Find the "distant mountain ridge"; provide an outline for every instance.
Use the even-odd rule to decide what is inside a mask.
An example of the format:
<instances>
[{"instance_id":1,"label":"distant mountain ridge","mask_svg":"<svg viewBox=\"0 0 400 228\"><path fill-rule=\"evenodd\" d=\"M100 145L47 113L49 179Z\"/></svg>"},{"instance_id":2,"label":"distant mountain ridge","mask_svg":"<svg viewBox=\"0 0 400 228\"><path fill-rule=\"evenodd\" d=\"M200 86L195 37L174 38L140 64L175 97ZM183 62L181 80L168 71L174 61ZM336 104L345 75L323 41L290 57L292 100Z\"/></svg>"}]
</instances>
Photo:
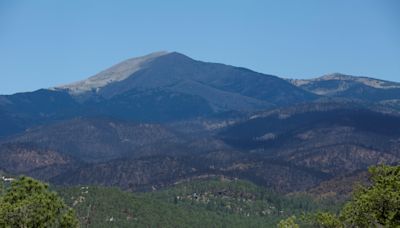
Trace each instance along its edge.
<instances>
[{"instance_id":1,"label":"distant mountain ridge","mask_svg":"<svg viewBox=\"0 0 400 228\"><path fill-rule=\"evenodd\" d=\"M382 89L389 89L400 88L400 83L377 79L368 77L358 76L354 76L338 73L332 73L334 74L330 74L324 75L320 77L312 79L288 79L291 83L297 86L301 86L317 82L338 80L347 81L351 81L355 83L358 83L375 88Z\"/></svg>"},{"instance_id":2,"label":"distant mountain ridge","mask_svg":"<svg viewBox=\"0 0 400 228\"><path fill-rule=\"evenodd\" d=\"M0 124L7 127L0 129L0 137L15 133L38 124L78 117L105 116L132 121L165 122L201 117L229 111L251 111L315 100L318 96L295 86L284 80L274 76L258 73L247 69L220 64L197 61L179 53L158 52L144 56L127 60L85 80L67 85L25 93L19 93L12 95L0 96Z\"/></svg>"},{"instance_id":3,"label":"distant mountain ridge","mask_svg":"<svg viewBox=\"0 0 400 228\"><path fill-rule=\"evenodd\" d=\"M332 97L338 97L350 99L355 99L365 101L386 103L395 107L399 108L400 96L400 83L365 77L359 77L335 73L312 79L289 79L288 81L300 88L318 95Z\"/></svg>"},{"instance_id":4,"label":"distant mountain ridge","mask_svg":"<svg viewBox=\"0 0 400 228\"><path fill-rule=\"evenodd\" d=\"M286 104L314 99L314 95L292 86L284 80L275 76L262 74L243 68L235 67L222 64L202 62L194 60L182 54L175 52L168 53L164 52L157 52L146 56L127 60L83 81L69 85L54 88L60 90L64 90L73 95L80 95L84 92L90 95L99 96L103 98L108 99L132 90L138 91L149 90L164 90L177 93L187 94L200 97L206 100L215 110L237 110L243 108L249 109L271 107L274 105ZM253 105L246 105L243 103L248 103ZM231 100L236 100L233 104Z\"/></svg>"},{"instance_id":5,"label":"distant mountain ridge","mask_svg":"<svg viewBox=\"0 0 400 228\"><path fill-rule=\"evenodd\" d=\"M336 74L308 80L289 80L228 65L198 61L176 52L159 52L125 61L82 81L52 88L0 97L0 169L15 174L27 174L53 183L70 185L81 184L96 184L119 187L132 190L149 190L192 178L223 175L229 177L246 179L282 192L309 191L322 192L329 186L342 179L353 180L369 166L382 163L395 164L400 162L400 83Z\"/></svg>"}]
</instances>

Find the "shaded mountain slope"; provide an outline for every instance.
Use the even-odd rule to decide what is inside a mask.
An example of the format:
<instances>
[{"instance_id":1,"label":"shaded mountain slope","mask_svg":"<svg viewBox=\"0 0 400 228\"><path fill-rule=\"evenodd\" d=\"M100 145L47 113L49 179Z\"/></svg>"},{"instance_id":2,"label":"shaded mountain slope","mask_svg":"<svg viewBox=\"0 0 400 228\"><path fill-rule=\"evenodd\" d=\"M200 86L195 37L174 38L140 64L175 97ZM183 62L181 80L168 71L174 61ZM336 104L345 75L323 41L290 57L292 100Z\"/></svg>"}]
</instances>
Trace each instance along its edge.
<instances>
[{"instance_id":1,"label":"shaded mountain slope","mask_svg":"<svg viewBox=\"0 0 400 228\"><path fill-rule=\"evenodd\" d=\"M80 106L68 93L60 91L53 91L42 89L33 92L19 93L12 95L8 95L0 96L0 127L0 137L13 134L21 131L29 127L42 124L51 123L60 120L66 119L79 114Z\"/></svg>"},{"instance_id":2,"label":"shaded mountain slope","mask_svg":"<svg viewBox=\"0 0 400 228\"><path fill-rule=\"evenodd\" d=\"M293 112L293 108L279 110L253 116L249 119L223 130L220 135L223 140L234 147L249 151L263 157L287 162L293 165L304 167L332 176L340 175L364 169L369 166L381 163L393 164L400 161L400 116L378 112L370 109L356 108L342 103L341 105L317 104L312 109L309 105L298 107L298 112Z\"/></svg>"},{"instance_id":3,"label":"shaded mountain slope","mask_svg":"<svg viewBox=\"0 0 400 228\"><path fill-rule=\"evenodd\" d=\"M0 169L14 175L26 175L44 180L47 180L51 178L75 169L81 166L82 162L70 156L60 153L55 150L38 146L32 143L22 143L15 142L11 143L4 143L0 145Z\"/></svg>"},{"instance_id":4,"label":"shaded mountain slope","mask_svg":"<svg viewBox=\"0 0 400 228\"><path fill-rule=\"evenodd\" d=\"M365 170L369 166L382 163L391 164L400 162L400 116L394 111L352 102L316 102L257 113L243 119L238 118L228 119L221 118L193 120L193 124L186 122L169 124L168 128L155 124L138 124L108 119L78 119L48 126L33 129L22 134L8 139L2 143L30 143L85 162L63 172L55 171L56 175L48 176L45 171L60 170L60 164L27 171L43 179L48 179L55 183L68 185L83 184L98 184L108 186L119 186L124 189L137 190L148 190L170 185L178 181L206 176L222 175L234 178L242 178L278 191L285 192L306 191L334 178ZM190 128L199 128L201 133Z\"/></svg>"},{"instance_id":5,"label":"shaded mountain slope","mask_svg":"<svg viewBox=\"0 0 400 228\"><path fill-rule=\"evenodd\" d=\"M83 118L79 118L48 125L29 129L23 133L6 139L0 143L30 143L42 148L50 149L66 155L74 157L79 160L87 162L105 161L123 157L137 157L145 155L168 153L173 154L183 150L187 143L183 137L176 134L160 125L134 123L102 118L91 119Z\"/></svg>"},{"instance_id":6,"label":"shaded mountain slope","mask_svg":"<svg viewBox=\"0 0 400 228\"><path fill-rule=\"evenodd\" d=\"M117 95L109 99L97 98L94 100L89 100L82 105L85 109L84 113L99 116L107 116L120 119L158 123L163 123L173 121L177 121L185 119L189 119L202 116L208 116L214 113L211 104L208 103L206 99L196 95L192 95L163 89L153 89L139 90L133 89L121 94Z\"/></svg>"},{"instance_id":7,"label":"shaded mountain slope","mask_svg":"<svg viewBox=\"0 0 400 228\"><path fill-rule=\"evenodd\" d=\"M8 143L0 145L0 167L10 173L26 173L32 170L45 167L56 165L65 165L73 162L73 159L67 156L61 154L53 150L47 149L43 149L31 144L27 143Z\"/></svg>"},{"instance_id":8,"label":"shaded mountain slope","mask_svg":"<svg viewBox=\"0 0 400 228\"><path fill-rule=\"evenodd\" d=\"M235 154L230 154L226 152L214 152L195 156L191 155L187 156L161 156L143 157L135 159L120 159L102 163L90 164L80 167L70 172L66 172L50 179L51 182L63 185L91 185L118 186L124 189L135 191L148 191L154 188L158 188L168 186L180 181L223 175L234 178L240 178L249 180L253 182L281 192L304 191L313 186L318 185L321 181L326 180L324 174L313 170L283 162L256 157L251 157Z\"/></svg>"}]
</instances>

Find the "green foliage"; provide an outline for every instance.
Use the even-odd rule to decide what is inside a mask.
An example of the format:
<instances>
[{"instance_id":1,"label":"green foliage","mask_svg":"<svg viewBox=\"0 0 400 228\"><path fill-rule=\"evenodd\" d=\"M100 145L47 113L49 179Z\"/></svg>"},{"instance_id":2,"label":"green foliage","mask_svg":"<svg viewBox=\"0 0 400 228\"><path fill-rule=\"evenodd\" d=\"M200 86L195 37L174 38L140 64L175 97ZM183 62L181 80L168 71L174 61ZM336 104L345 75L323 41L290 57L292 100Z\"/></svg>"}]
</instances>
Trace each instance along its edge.
<instances>
[{"instance_id":1,"label":"green foliage","mask_svg":"<svg viewBox=\"0 0 400 228\"><path fill-rule=\"evenodd\" d=\"M317 227L324 228L340 228L344 227L342 222L339 220L337 216L331 213L327 212L319 212L311 216L311 224L312 224Z\"/></svg>"},{"instance_id":2,"label":"green foliage","mask_svg":"<svg viewBox=\"0 0 400 228\"><path fill-rule=\"evenodd\" d=\"M291 195L290 198L256 185L250 182L241 180L226 180L212 179L210 180L202 180L192 181L188 183L183 183L167 189L148 194L155 198L160 199L164 201L177 203L179 205L193 204L199 207L205 208L219 212L224 211L228 213L246 215L278 216L282 216L290 214L300 214L304 211L315 211L322 208L331 210L331 207L324 206L321 202L317 202L310 197L305 195Z\"/></svg>"},{"instance_id":3,"label":"green foliage","mask_svg":"<svg viewBox=\"0 0 400 228\"><path fill-rule=\"evenodd\" d=\"M290 214L300 214L304 211L315 211L322 206L310 198L303 196L283 196L272 192L246 181L232 180L211 179L206 180L199 180L182 183L165 189L146 193L134 193L124 192L116 188L94 187L77 187L58 190L68 205L73 206L77 213L82 226L96 227L274 227L279 220Z\"/></svg>"},{"instance_id":4,"label":"green foliage","mask_svg":"<svg viewBox=\"0 0 400 228\"><path fill-rule=\"evenodd\" d=\"M334 214L326 212L319 212L314 214L308 215L303 219L306 224L316 227L329 228L354 227L400 227L400 166L390 166L382 165L369 168L370 176L370 185L364 186L358 186L353 193L352 199L348 202L345 205L338 216ZM281 222L283 223L287 220L283 220Z\"/></svg>"},{"instance_id":5,"label":"green foliage","mask_svg":"<svg viewBox=\"0 0 400 228\"><path fill-rule=\"evenodd\" d=\"M341 214L342 219L347 225L364 227L372 224L392 227L396 226L400 226L400 166L388 166L380 165L382 166L371 167L369 171L371 175L371 185L369 186L360 187L354 192L353 199L346 204Z\"/></svg>"},{"instance_id":6,"label":"green foliage","mask_svg":"<svg viewBox=\"0 0 400 228\"><path fill-rule=\"evenodd\" d=\"M301 227L294 221L296 221L296 217L294 216L290 216L292 217L289 217L280 221L277 226L279 227L277 228L297 228Z\"/></svg>"},{"instance_id":7,"label":"green foliage","mask_svg":"<svg viewBox=\"0 0 400 228\"><path fill-rule=\"evenodd\" d=\"M60 226L60 228L64 228L79 227L79 222L77 218L76 217L74 210L70 208L68 208L68 209L62 216L59 224Z\"/></svg>"},{"instance_id":8,"label":"green foliage","mask_svg":"<svg viewBox=\"0 0 400 228\"><path fill-rule=\"evenodd\" d=\"M17 180L13 181L10 187L6 189L4 194L0 198L0 227L77 227L78 224L72 211L66 207L62 199L58 197L56 193L49 191L48 186L31 178L26 177L22 177Z\"/></svg>"}]
</instances>

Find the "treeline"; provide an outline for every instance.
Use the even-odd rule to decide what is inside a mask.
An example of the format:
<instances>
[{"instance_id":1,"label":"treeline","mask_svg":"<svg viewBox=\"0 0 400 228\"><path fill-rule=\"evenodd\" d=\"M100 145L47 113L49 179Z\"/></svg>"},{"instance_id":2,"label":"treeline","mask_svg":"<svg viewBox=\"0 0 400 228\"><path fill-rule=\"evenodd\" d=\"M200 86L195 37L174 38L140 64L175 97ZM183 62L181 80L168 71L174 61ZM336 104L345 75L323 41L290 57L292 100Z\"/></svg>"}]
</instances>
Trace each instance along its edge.
<instances>
[{"instance_id":1,"label":"treeline","mask_svg":"<svg viewBox=\"0 0 400 228\"><path fill-rule=\"evenodd\" d=\"M352 197L338 213L333 213L324 211L320 211L316 213L306 214L299 218L294 215L284 220L281 220L277 227L284 228L293 228L300 227L301 224L314 227L329 228L362 227L400 227L400 166L391 166L382 165L369 168L370 177L370 181L369 185L360 185L354 189Z\"/></svg>"},{"instance_id":2,"label":"treeline","mask_svg":"<svg viewBox=\"0 0 400 228\"><path fill-rule=\"evenodd\" d=\"M71 228L78 227L78 222L75 215L75 212L65 204L63 200L54 192L49 190L48 185L42 183L29 177L19 177L21 178L4 181L2 178L0 184L0 227L10 228L17 227L27 228L34 227L52 227Z\"/></svg>"},{"instance_id":3,"label":"treeline","mask_svg":"<svg viewBox=\"0 0 400 228\"><path fill-rule=\"evenodd\" d=\"M130 227L134 226L143 227L263 227L274 227L282 219L292 214L299 215L305 212L315 212L322 208L329 211L335 211L335 207L330 204L317 201L307 195L287 196L280 195L246 181L214 178L206 180L197 180L179 184L173 187L148 193L134 193L124 192L116 188L110 188L87 186L60 189L59 192L66 202L76 210L81 224L91 227Z\"/></svg>"},{"instance_id":4,"label":"treeline","mask_svg":"<svg viewBox=\"0 0 400 228\"><path fill-rule=\"evenodd\" d=\"M111 188L91 186L67 187L54 187L57 193L49 189L48 185L27 177L21 177L9 182L0 181L0 227L77 227L79 223L81 227L245 227L283 227L287 228L306 227L340 228L349 227L398 227L400 223L400 166L379 166L370 168L370 184L365 186L358 186L355 190L351 199L343 205L335 201L317 200L307 195L301 194L285 196L256 185L250 182L235 179L219 178L184 182L168 188L151 192L141 193L124 192L117 188Z\"/></svg>"}]
</instances>

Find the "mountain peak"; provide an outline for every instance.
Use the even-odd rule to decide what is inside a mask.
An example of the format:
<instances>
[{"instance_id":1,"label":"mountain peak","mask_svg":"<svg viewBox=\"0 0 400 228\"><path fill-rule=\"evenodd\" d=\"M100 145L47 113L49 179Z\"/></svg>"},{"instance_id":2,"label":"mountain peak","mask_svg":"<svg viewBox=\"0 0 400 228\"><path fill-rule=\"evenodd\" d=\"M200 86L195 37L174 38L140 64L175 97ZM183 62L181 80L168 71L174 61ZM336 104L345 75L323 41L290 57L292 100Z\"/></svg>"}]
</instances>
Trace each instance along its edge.
<instances>
[{"instance_id":1,"label":"mountain peak","mask_svg":"<svg viewBox=\"0 0 400 228\"><path fill-rule=\"evenodd\" d=\"M360 77L348 75L340 73L334 72L336 73L332 73L324 75L313 80L357 80L357 78L361 78Z\"/></svg>"},{"instance_id":2,"label":"mountain peak","mask_svg":"<svg viewBox=\"0 0 400 228\"><path fill-rule=\"evenodd\" d=\"M357 83L374 88L381 89L391 89L400 88L400 84L396 82L392 82L373 78L361 76L354 76L338 73L331 73L333 74L328 74L312 80L317 81L335 80L348 81L352 81L353 83Z\"/></svg>"},{"instance_id":3,"label":"mountain peak","mask_svg":"<svg viewBox=\"0 0 400 228\"><path fill-rule=\"evenodd\" d=\"M109 68L100 72L99 73L84 80L76 82L71 84L63 85L53 88L56 89L67 90L71 93L77 95L94 90L97 90L111 83L125 80L127 78L136 72L146 67L148 63L162 56L175 53L175 52L172 53L164 51L159 51L144 56L132 58L128 59Z\"/></svg>"},{"instance_id":4,"label":"mountain peak","mask_svg":"<svg viewBox=\"0 0 400 228\"><path fill-rule=\"evenodd\" d=\"M289 79L288 81L297 86L305 86L310 85L321 82L336 81L340 81L342 85L351 83L354 84L358 84L378 89L396 89L400 88L400 83L382 80L368 77L360 76L356 76L348 75L340 73L333 73L327 74L316 78L308 79ZM321 95L326 93L318 92L317 94ZM348 89L348 85L341 89Z\"/></svg>"}]
</instances>

